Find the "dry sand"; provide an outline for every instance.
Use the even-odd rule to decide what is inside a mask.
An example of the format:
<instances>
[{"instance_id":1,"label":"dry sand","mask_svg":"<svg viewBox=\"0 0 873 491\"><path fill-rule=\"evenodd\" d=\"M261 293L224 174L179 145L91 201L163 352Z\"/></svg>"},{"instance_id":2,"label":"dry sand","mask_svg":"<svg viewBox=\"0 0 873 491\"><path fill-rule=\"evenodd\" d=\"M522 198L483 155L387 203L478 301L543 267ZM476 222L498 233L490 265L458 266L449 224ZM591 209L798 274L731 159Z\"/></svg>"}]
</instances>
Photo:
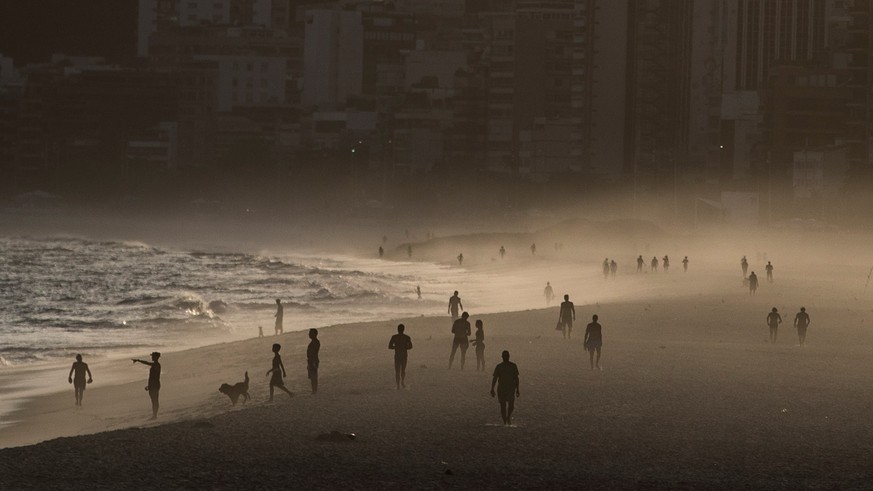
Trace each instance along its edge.
<instances>
[{"instance_id":1,"label":"dry sand","mask_svg":"<svg viewBox=\"0 0 873 491\"><path fill-rule=\"evenodd\" d=\"M165 354L160 425L150 424L145 367L117 360L113 370L140 370L142 382L88 388L82 410L73 409L72 393L41 397L29 402L21 424L0 431L3 446L24 444L54 436L123 429L0 450L0 488L81 489L110 488L407 488L462 487L565 488L869 488L873 482L870 365L873 343L869 311L853 298L825 302L812 286L798 282L795 289L764 283L756 298L737 288L726 288L726 295L695 295L599 305L577 304L578 324L572 340L566 341L553 329L557 309L477 316L485 322L487 371L476 373L472 348L465 371L445 369L451 342L447 317L404 319L415 346L410 355L409 390L394 390L391 352L386 349L396 321L322 328L320 394L310 397L305 372L305 332ZM497 402L489 396L490 373L505 348L520 368L522 386L513 428L501 427ZM294 399L278 392L276 403L266 403L271 342L280 341ZM596 312L604 327L603 371L591 371L580 343L583 325ZM235 408L217 389L220 383L240 381L245 370L250 371L252 402ZM799 348L790 322L802 296L812 315L807 348ZM777 345L767 345L764 318L772 303L779 306L786 320ZM316 436L333 430L356 433L356 442L317 442ZM672 282L684 281L679 272L656 278L668 292Z\"/></svg>"}]
</instances>

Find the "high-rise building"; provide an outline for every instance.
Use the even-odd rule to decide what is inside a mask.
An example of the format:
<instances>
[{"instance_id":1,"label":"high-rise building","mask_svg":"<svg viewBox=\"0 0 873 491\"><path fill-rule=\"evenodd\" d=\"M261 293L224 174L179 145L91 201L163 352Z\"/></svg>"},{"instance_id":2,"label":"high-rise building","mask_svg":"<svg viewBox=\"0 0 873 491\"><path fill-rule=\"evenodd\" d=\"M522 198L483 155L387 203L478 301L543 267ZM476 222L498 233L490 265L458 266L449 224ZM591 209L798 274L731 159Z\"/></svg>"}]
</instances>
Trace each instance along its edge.
<instances>
[{"instance_id":1,"label":"high-rise building","mask_svg":"<svg viewBox=\"0 0 873 491\"><path fill-rule=\"evenodd\" d=\"M304 65L302 103L308 106L330 106L343 105L350 97L362 95L363 67L363 29L361 12L355 11L327 10L308 10L305 15L304 54Z\"/></svg>"},{"instance_id":2,"label":"high-rise building","mask_svg":"<svg viewBox=\"0 0 873 491\"><path fill-rule=\"evenodd\" d=\"M481 14L487 25L488 77L486 84L488 88L487 166L493 170L508 170L534 173L589 170L590 119L592 93L589 78L592 66L590 20L594 13L593 0L517 0L513 12L494 12Z\"/></svg>"}]
</instances>

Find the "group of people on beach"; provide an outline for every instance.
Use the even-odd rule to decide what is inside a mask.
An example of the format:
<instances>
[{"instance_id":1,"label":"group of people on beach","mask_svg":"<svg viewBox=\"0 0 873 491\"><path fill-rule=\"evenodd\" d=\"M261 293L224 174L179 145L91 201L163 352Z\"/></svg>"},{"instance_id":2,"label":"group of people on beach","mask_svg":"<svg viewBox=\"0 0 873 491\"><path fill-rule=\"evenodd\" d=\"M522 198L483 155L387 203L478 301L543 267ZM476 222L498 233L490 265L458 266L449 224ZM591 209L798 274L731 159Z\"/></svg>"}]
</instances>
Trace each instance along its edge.
<instances>
[{"instance_id":1,"label":"group of people on beach","mask_svg":"<svg viewBox=\"0 0 873 491\"><path fill-rule=\"evenodd\" d=\"M800 307L800 311L796 315L794 319L793 325L797 332L800 347L804 347L807 330L810 324L810 317L805 307ZM776 307L773 307L766 317L766 321L769 329L769 342L775 344L777 340L778 328L782 322L782 318Z\"/></svg>"},{"instance_id":2,"label":"group of people on beach","mask_svg":"<svg viewBox=\"0 0 873 491\"><path fill-rule=\"evenodd\" d=\"M748 285L750 295L755 295L759 286L759 279L754 271L747 275L749 268L749 264L745 255L741 259L740 264L743 274L744 284ZM768 283L773 283L773 275L774 267L770 260L765 267L766 276Z\"/></svg>"}]
</instances>

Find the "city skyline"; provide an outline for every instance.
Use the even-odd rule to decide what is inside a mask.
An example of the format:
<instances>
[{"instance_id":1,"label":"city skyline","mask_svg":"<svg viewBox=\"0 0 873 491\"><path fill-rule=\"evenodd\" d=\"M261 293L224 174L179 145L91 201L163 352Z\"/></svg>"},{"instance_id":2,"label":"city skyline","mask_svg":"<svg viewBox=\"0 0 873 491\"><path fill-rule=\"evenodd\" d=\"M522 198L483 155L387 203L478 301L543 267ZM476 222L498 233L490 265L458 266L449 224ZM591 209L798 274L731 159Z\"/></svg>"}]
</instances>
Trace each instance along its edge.
<instances>
[{"instance_id":1,"label":"city skyline","mask_svg":"<svg viewBox=\"0 0 873 491\"><path fill-rule=\"evenodd\" d=\"M129 2L57 10L79 34L113 14L123 19L112 29L94 29L78 43L68 44L68 31L42 35L30 49L20 30L0 42L0 56L5 56L0 107L8 122L0 127L0 141L7 142L0 164L17 175L9 192L26 190L75 166L102 176L143 171L154 175L208 168L215 176L249 167L291 180L309 173L312 166L327 165L353 180L360 198L385 200L384 183L406 177L421 178L457 169L533 183L593 178L625 194L667 202L674 215L703 203L729 204L723 193L746 193L759 203L761 220L811 214L853 184L870 180L870 99L864 89L871 63L869 2L845 0L793 0L789 2L737 0L668 1L520 0L510 2L444 1L140 0L134 9ZM828 158L813 160L803 157L813 151ZM33 15L33 6L18 11L21 16ZM48 15L46 27L59 22Z\"/></svg>"}]
</instances>

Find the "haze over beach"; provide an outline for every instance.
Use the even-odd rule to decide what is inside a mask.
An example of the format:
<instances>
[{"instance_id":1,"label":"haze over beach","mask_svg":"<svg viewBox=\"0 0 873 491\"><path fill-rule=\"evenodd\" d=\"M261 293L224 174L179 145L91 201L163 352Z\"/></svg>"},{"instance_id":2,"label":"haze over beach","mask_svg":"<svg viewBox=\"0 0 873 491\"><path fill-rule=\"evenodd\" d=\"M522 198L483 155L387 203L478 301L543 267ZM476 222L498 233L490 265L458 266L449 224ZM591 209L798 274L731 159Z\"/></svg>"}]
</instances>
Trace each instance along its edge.
<instances>
[{"instance_id":1,"label":"haze over beach","mask_svg":"<svg viewBox=\"0 0 873 491\"><path fill-rule=\"evenodd\" d=\"M873 0L9 0L0 3L0 490L39 489L872 489L873 257Z\"/></svg>"},{"instance_id":2,"label":"haze over beach","mask_svg":"<svg viewBox=\"0 0 873 491\"><path fill-rule=\"evenodd\" d=\"M414 242L412 261L401 244L389 248L392 257L379 260L375 251L345 249L338 261L358 267L378 262L390 281L368 285L372 293L396 280L397 269L405 271L397 296L367 295L365 303L385 317L343 304L316 306L320 314L286 309L285 335L272 336L271 297L289 295L289 284L263 299L261 308L233 314L235 302L228 301L226 318L213 313L214 326L163 338L161 416L151 423L143 387L147 371L129 363L128 351L141 358L150 351L147 327L132 333L143 345L84 352L96 380L86 389L82 408L75 408L65 376L76 349L63 347L49 358L4 366L0 379L5 394L18 394L0 432L4 486L53 488L120 487L228 487L237 482L256 487L282 487L289 481L312 487L493 487L507 482L519 487L676 488L729 488L864 487L869 478L868 361L873 346L866 263L871 263L866 234L796 231L770 232L746 240L743 231L678 233L636 220L598 221L551 219L528 231L458 233ZM446 300L456 288L472 318L485 321L486 372L473 371L474 349L468 350L465 370L446 370L451 336ZM490 374L504 348L519 367L521 384L512 428L501 426L497 402L489 396ZM182 234L165 244L117 235L116 240L39 238L30 231L29 238L5 238L6 258L13 243L123 244L123 256L161 250L160 256L191 257ZM394 390L387 340L402 321L413 341L406 390ZM271 343L279 341L294 398L265 402ZM576 303L577 321L570 341L556 331L557 304L545 309L545 281ZM305 371L306 331L317 326L322 343L319 394L311 397ZM595 313L604 327L603 370L590 370L581 335ZM773 284L764 279L753 297L744 284L739 258L748 256L752 271L763 271L764 255L776 265ZM252 379L248 404L233 406L217 386L239 381L247 370ZM799 347L792 319L802 305L812 317L806 347ZM769 344L765 317L774 305L785 318L776 344ZM671 271L651 273L648 259L671 257ZM355 441L318 441L317 436L335 431L355 434ZM602 257L615 258L619 266L615 278L603 278ZM267 283L288 277L281 267L258 272ZM320 260L328 264L343 244L323 245ZM221 257L249 257L230 241ZM269 257L312 257L310 252L273 251ZM110 338L126 335L123 329L103 325ZM102 471L79 465L82 459L100 461ZM426 293L420 302L408 286L414 283ZM109 297L106 311L128 308ZM647 258L643 273L636 273L636 256ZM358 317L371 321L324 327ZM329 237L312 228L313 243ZM265 326L266 338L257 338L256 323ZM464 266L457 265L456 250L465 254ZM429 233L411 228L411 237ZM680 264L688 255L688 273Z\"/></svg>"}]
</instances>

